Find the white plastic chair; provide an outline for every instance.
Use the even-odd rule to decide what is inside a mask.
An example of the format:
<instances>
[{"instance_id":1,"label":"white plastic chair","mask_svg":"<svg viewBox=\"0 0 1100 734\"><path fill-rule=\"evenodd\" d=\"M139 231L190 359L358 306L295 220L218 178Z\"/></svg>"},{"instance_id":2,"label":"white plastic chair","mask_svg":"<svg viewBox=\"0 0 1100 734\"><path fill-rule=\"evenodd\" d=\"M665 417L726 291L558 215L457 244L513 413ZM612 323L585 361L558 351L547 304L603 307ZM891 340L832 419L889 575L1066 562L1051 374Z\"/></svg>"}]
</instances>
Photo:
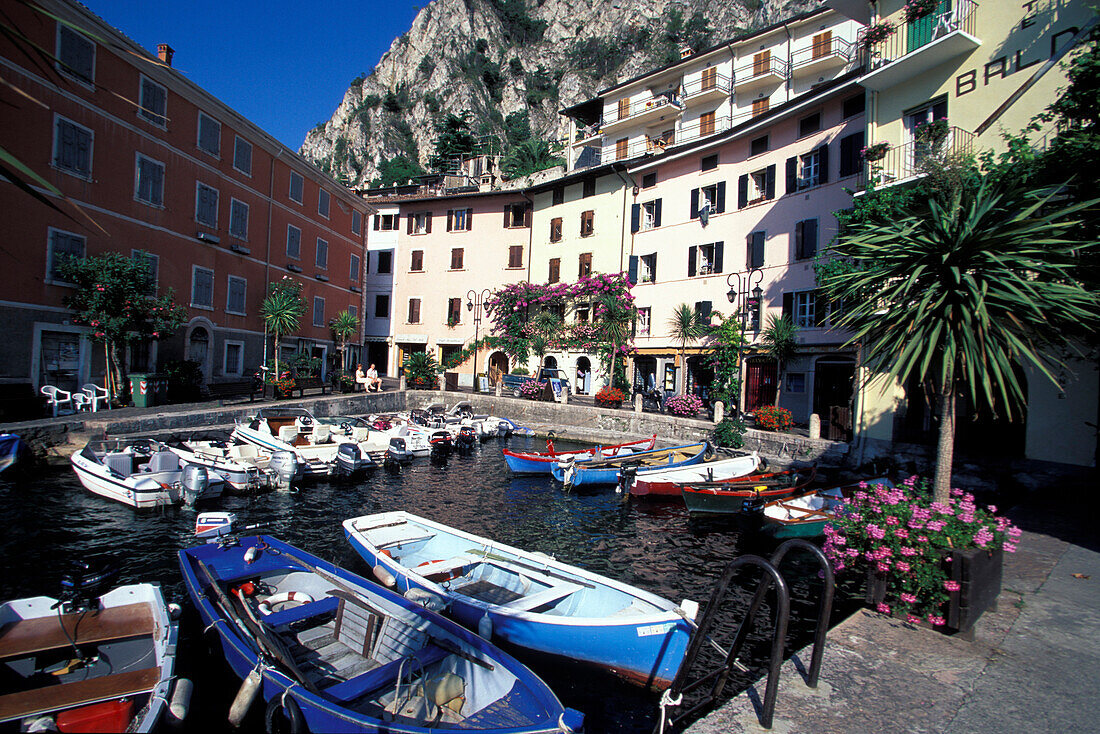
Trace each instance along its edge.
<instances>
[{"instance_id":1,"label":"white plastic chair","mask_svg":"<svg viewBox=\"0 0 1100 734\"><path fill-rule=\"evenodd\" d=\"M78 391L73 391L71 394L74 411L79 412L91 410L92 401L86 393Z\"/></svg>"},{"instance_id":2,"label":"white plastic chair","mask_svg":"<svg viewBox=\"0 0 1100 734\"><path fill-rule=\"evenodd\" d=\"M86 404L91 406L91 412L97 412L100 401L108 408L110 407L110 395L106 388L93 383L87 383L82 386L82 391L87 397Z\"/></svg>"},{"instance_id":3,"label":"white plastic chair","mask_svg":"<svg viewBox=\"0 0 1100 734\"><path fill-rule=\"evenodd\" d=\"M40 392L48 398L48 405L52 406L53 416L57 418L59 411L63 406L67 406L70 412L73 411L73 402L71 393L60 389L52 385L45 385L40 388Z\"/></svg>"}]
</instances>

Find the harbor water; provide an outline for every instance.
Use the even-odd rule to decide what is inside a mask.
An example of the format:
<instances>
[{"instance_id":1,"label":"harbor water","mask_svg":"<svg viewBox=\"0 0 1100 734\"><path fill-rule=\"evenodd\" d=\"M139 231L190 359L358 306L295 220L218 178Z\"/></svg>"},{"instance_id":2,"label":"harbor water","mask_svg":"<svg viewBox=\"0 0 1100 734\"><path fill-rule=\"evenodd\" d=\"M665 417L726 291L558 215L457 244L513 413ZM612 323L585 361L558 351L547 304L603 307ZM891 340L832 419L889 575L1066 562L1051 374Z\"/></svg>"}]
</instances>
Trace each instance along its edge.
<instances>
[{"instance_id":1,"label":"harbor water","mask_svg":"<svg viewBox=\"0 0 1100 734\"><path fill-rule=\"evenodd\" d=\"M199 510L232 510L243 523L263 523L264 531L365 576L370 570L344 539L340 523L348 517L400 509L514 546L550 554L560 560L629 583L678 602L686 598L705 604L725 564L742 553L770 553L770 543L726 520L700 522L690 518L681 502L639 502L608 487L568 492L548 476L518 477L511 475L500 452L504 444L515 450L544 450L543 439L514 437L486 442L467 455L456 453L444 460L420 459L398 469L379 469L354 480L311 483L296 493L267 493L253 498L225 496L198 510L175 506L140 512L85 491L70 468L52 468L16 483L0 482L0 559L0 599L58 594L60 577L71 562L83 558L111 558L121 569L120 583L160 581L169 599L184 606L178 674L194 681L195 691L187 729L226 729L226 713L239 685L222 658L213 633L204 635L184 588L176 558L177 550L195 545L194 522ZM541 659L510 650L542 676L566 705L584 712L589 734L650 732L657 721L659 696L620 682L606 674L557 660ZM726 696L746 687L764 671L771 619L762 617L750 639L749 671L731 679ZM720 633L730 635L742 617L754 588L747 577L725 606ZM809 640L816 610L811 603L793 603L791 650ZM813 567L796 567L787 572L796 599L817 583ZM263 732L263 705L255 705L242 730ZM559 440L558 450L571 447Z\"/></svg>"}]
</instances>

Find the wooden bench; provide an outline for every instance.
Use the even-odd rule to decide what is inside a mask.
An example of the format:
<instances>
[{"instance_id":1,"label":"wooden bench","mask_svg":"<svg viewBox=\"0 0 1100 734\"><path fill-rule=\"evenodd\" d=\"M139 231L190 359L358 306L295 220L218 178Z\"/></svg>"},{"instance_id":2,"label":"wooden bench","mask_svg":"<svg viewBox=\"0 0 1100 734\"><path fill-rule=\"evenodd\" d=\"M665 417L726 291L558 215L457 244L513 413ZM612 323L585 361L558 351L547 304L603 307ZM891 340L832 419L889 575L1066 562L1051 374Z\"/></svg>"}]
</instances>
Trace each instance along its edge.
<instances>
[{"instance_id":1,"label":"wooden bench","mask_svg":"<svg viewBox=\"0 0 1100 734\"><path fill-rule=\"evenodd\" d=\"M514 601L503 604L503 608L519 611L531 611L558 601L572 594L581 589L580 585L569 583L563 583L523 597Z\"/></svg>"},{"instance_id":2,"label":"wooden bench","mask_svg":"<svg viewBox=\"0 0 1100 734\"><path fill-rule=\"evenodd\" d=\"M156 624L150 606L145 603L135 603L82 614L64 614L60 619L62 626L57 615L19 621L4 627L0 634L0 658L28 655L46 650L70 646L74 640L77 645L91 644L108 640L154 634Z\"/></svg>"},{"instance_id":3,"label":"wooden bench","mask_svg":"<svg viewBox=\"0 0 1100 734\"><path fill-rule=\"evenodd\" d=\"M300 398L304 396L304 390L309 389L314 389L319 388L323 396L331 386L316 376L295 377L295 385L294 389L298 391Z\"/></svg>"},{"instance_id":4,"label":"wooden bench","mask_svg":"<svg viewBox=\"0 0 1100 734\"><path fill-rule=\"evenodd\" d=\"M44 712L128 696L153 690L160 681L162 671L157 666L140 670L101 676L79 681L48 686L0 696L0 721L6 721Z\"/></svg>"},{"instance_id":5,"label":"wooden bench","mask_svg":"<svg viewBox=\"0 0 1100 734\"><path fill-rule=\"evenodd\" d=\"M220 400L248 396L250 402L254 401L256 392L254 388L254 383L252 379L230 381L214 383L208 383L206 387L211 398Z\"/></svg>"}]
</instances>

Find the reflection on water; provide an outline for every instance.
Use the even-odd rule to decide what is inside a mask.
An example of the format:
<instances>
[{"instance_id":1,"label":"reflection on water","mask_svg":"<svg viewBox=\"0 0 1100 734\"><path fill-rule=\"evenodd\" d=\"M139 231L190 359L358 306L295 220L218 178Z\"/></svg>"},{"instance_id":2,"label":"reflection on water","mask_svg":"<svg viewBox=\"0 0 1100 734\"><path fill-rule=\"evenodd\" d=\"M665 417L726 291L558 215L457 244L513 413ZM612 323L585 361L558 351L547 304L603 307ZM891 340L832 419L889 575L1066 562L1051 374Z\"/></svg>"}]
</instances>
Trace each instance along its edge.
<instances>
[{"instance_id":1,"label":"reflection on water","mask_svg":"<svg viewBox=\"0 0 1100 734\"><path fill-rule=\"evenodd\" d=\"M544 553L678 601L689 598L705 604L715 580L729 559L753 549L754 540L726 521L692 522L681 502L640 503L609 488L568 494L549 477L515 477L509 473L496 440L483 444L471 455L454 454L445 461L418 460L397 470L380 469L358 481L317 483L296 494L270 494L254 498L223 497L208 509L234 510L244 522L266 524L265 531L362 574L369 570L345 541L339 523L351 516L401 509L507 544ZM221 729L238 683L202 631L188 603L174 553L193 544L194 509L174 507L140 512L85 492L70 469L55 469L17 485L0 482L0 548L4 571L0 579L0 599L40 595L55 596L64 564L81 557L111 555L122 568L121 583L160 580L170 598L185 605L179 673L195 680L196 690L189 727ZM548 682L565 704L586 713L587 732L647 732L653 729L658 697L619 683L606 675L518 654ZM512 449L543 450L542 439L513 437L507 442ZM246 731L263 731L263 710L257 705L244 725ZM752 662L758 668L764 661L755 650L765 646L765 635L756 635ZM732 604L744 606L750 591L736 593ZM723 624L722 634L732 633L736 611Z\"/></svg>"}]
</instances>

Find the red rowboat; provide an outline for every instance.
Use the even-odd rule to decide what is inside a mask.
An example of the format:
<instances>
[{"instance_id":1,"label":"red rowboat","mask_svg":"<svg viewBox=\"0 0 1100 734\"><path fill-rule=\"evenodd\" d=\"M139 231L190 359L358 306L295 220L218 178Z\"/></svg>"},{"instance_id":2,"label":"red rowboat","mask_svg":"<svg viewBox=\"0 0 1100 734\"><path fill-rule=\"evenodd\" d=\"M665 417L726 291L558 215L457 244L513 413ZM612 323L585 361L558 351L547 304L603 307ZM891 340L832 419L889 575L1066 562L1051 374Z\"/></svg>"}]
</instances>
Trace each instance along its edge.
<instances>
[{"instance_id":1,"label":"red rowboat","mask_svg":"<svg viewBox=\"0 0 1100 734\"><path fill-rule=\"evenodd\" d=\"M587 449L564 451L554 451L552 439L547 439L547 452L514 452L504 448L503 454L510 469L515 473L551 473L551 467L558 462L572 458L579 463L596 458L598 452L600 459L654 449L656 438L655 434L648 438L611 446L598 446Z\"/></svg>"}]
</instances>

